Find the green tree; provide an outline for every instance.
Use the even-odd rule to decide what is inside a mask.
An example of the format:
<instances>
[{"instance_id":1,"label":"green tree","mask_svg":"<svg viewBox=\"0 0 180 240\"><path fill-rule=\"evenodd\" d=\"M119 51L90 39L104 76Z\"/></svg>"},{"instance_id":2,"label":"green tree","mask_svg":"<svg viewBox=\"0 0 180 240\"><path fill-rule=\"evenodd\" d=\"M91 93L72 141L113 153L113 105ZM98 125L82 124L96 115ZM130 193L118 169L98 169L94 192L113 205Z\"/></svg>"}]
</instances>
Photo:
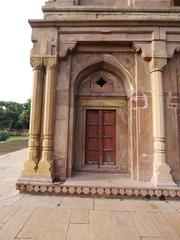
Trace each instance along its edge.
<instances>
[{"instance_id":1,"label":"green tree","mask_svg":"<svg viewBox=\"0 0 180 240\"><path fill-rule=\"evenodd\" d=\"M31 101L29 98L26 102L26 103L23 104L23 109L20 114L19 117L19 123L22 127L24 129L28 129L29 127L30 115Z\"/></svg>"},{"instance_id":2,"label":"green tree","mask_svg":"<svg viewBox=\"0 0 180 240\"><path fill-rule=\"evenodd\" d=\"M6 102L4 101L0 101L0 129L27 129L29 126L30 107L31 101L29 100L27 100L27 102L23 104L15 102L9 102L11 101Z\"/></svg>"}]
</instances>

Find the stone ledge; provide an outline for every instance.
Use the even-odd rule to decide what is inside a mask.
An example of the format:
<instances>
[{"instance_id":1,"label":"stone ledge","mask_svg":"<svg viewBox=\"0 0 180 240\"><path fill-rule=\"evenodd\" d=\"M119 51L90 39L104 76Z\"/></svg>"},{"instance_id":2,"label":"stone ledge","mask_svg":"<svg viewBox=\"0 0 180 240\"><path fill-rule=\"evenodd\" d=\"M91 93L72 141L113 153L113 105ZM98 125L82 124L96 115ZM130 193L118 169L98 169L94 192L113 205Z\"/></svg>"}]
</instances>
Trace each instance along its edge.
<instances>
[{"instance_id":1,"label":"stone ledge","mask_svg":"<svg viewBox=\"0 0 180 240\"><path fill-rule=\"evenodd\" d=\"M47 184L37 183L29 184L17 183L16 185L16 189L20 191L20 193L39 193L60 195L73 196L79 196L84 197L82 196L91 197L98 197L121 198L144 198L148 199L153 198L166 199L180 199L180 189L179 187L175 188L156 188L126 187L117 187L110 186L112 187L100 186L84 186L66 185L63 183L57 183Z\"/></svg>"}]
</instances>

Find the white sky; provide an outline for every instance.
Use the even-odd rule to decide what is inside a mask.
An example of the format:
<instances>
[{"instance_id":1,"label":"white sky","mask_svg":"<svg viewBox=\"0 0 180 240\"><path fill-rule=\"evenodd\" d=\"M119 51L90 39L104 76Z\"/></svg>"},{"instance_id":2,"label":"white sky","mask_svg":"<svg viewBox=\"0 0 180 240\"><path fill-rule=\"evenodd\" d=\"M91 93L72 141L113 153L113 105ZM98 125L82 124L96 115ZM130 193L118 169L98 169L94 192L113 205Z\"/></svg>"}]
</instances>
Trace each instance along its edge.
<instances>
[{"instance_id":1,"label":"white sky","mask_svg":"<svg viewBox=\"0 0 180 240\"><path fill-rule=\"evenodd\" d=\"M39 19L43 18L41 8L44 4L46 0L1 0L0 7L1 5L0 22L0 100L9 101L24 102L31 97L32 93L32 69L30 65L30 51L32 46L31 39L31 29L27 19Z\"/></svg>"}]
</instances>

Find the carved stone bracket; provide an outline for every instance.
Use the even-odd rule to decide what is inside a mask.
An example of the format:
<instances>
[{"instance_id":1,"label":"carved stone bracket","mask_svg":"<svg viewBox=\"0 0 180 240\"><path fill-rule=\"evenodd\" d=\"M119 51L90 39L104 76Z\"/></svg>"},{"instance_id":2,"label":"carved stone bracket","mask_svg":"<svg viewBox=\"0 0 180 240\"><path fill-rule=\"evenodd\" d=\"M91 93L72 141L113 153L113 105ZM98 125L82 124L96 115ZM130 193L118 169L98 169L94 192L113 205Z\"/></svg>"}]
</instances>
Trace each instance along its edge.
<instances>
[{"instance_id":1,"label":"carved stone bracket","mask_svg":"<svg viewBox=\"0 0 180 240\"><path fill-rule=\"evenodd\" d=\"M152 56L152 52L151 47L152 47L150 42L133 42L133 46L136 53L141 54L144 60L149 61L151 60Z\"/></svg>"},{"instance_id":2,"label":"carved stone bracket","mask_svg":"<svg viewBox=\"0 0 180 240\"><path fill-rule=\"evenodd\" d=\"M172 43L167 43L167 49L168 57L171 58L174 56L175 52L180 52L180 44L176 45L178 44Z\"/></svg>"},{"instance_id":3,"label":"carved stone bracket","mask_svg":"<svg viewBox=\"0 0 180 240\"><path fill-rule=\"evenodd\" d=\"M75 41L68 41L66 42L61 42L60 45L60 50L59 54L60 58L64 58L66 57L68 53L72 53L72 52L75 48L77 46L77 42Z\"/></svg>"}]
</instances>

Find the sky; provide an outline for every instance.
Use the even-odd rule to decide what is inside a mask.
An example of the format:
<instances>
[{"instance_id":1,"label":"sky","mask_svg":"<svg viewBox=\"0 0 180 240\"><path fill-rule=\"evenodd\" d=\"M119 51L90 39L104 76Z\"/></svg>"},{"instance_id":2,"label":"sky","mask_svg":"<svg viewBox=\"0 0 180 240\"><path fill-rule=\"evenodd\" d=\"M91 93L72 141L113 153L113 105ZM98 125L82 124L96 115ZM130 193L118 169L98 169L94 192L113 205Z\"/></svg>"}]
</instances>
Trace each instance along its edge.
<instances>
[{"instance_id":1,"label":"sky","mask_svg":"<svg viewBox=\"0 0 180 240\"><path fill-rule=\"evenodd\" d=\"M30 63L30 51L32 47L31 38L31 28L28 22L28 19L42 19L43 17L42 11L41 9L45 2L45 0L2 0L1 3L0 26L0 101L14 101L22 103L26 102L27 99L31 98L32 92L32 69Z\"/></svg>"}]
</instances>

